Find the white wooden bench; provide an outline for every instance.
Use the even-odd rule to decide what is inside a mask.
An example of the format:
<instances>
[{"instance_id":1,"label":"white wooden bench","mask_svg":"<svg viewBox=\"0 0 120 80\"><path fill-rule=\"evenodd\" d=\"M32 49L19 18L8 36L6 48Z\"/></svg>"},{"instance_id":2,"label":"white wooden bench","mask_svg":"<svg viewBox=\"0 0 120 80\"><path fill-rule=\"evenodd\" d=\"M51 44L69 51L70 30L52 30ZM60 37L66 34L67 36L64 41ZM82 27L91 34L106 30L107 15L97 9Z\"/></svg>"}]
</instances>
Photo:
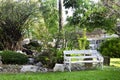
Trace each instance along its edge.
<instances>
[{"instance_id":1,"label":"white wooden bench","mask_svg":"<svg viewBox=\"0 0 120 80\"><path fill-rule=\"evenodd\" d=\"M63 51L64 55L64 65L67 65L70 72L71 72L71 64L76 63L99 63L102 69L103 67L103 58L101 54L96 50L65 50L67 51ZM91 58L90 60L88 59ZM84 60L87 59L89 60Z\"/></svg>"}]
</instances>

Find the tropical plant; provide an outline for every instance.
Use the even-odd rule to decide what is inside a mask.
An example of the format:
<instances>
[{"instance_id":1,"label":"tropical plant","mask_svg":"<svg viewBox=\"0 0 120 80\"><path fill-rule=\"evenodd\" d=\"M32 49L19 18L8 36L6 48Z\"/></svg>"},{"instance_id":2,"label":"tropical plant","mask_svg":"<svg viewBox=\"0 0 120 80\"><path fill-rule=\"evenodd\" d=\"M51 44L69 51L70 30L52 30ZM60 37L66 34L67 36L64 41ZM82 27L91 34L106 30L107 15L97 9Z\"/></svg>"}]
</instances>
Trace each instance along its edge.
<instances>
[{"instance_id":1,"label":"tropical plant","mask_svg":"<svg viewBox=\"0 0 120 80\"><path fill-rule=\"evenodd\" d=\"M24 1L23 2L21 1L6 0L2 1L4 0L0 1L0 42L2 45L4 50L16 50L21 48L21 42L23 38L25 31L27 27L25 27L27 23L28 25L29 21L31 21L31 17L36 11L37 7L38 7L36 3L32 3ZM32 18L33 20L33 17Z\"/></svg>"}]
</instances>

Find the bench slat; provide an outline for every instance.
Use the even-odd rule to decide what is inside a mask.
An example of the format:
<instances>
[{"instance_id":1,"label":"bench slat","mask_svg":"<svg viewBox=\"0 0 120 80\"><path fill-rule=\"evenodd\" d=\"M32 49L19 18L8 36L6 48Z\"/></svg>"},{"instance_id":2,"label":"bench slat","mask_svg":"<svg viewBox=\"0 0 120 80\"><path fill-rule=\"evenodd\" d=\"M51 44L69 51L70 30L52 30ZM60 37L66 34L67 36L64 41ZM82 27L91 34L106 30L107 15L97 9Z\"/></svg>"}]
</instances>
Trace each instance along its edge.
<instances>
[{"instance_id":1,"label":"bench slat","mask_svg":"<svg viewBox=\"0 0 120 80\"><path fill-rule=\"evenodd\" d=\"M90 60L88 61L89 60L86 60L82 61L71 61L70 63L98 63L99 61ZM66 61L65 63L69 63L69 62Z\"/></svg>"},{"instance_id":2,"label":"bench slat","mask_svg":"<svg viewBox=\"0 0 120 80\"><path fill-rule=\"evenodd\" d=\"M72 58L76 59L87 58L96 58L96 56L72 56L74 57L70 56L68 57L64 57L64 59L71 58L69 59L74 59Z\"/></svg>"}]
</instances>

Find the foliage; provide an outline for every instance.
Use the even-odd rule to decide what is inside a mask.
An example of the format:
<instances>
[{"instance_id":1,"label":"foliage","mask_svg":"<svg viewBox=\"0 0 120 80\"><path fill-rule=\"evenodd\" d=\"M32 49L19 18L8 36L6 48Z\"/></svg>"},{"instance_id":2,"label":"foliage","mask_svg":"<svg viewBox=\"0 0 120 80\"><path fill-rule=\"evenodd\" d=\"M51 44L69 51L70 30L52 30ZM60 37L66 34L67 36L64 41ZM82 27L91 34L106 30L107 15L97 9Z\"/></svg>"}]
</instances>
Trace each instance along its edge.
<instances>
[{"instance_id":1,"label":"foliage","mask_svg":"<svg viewBox=\"0 0 120 80\"><path fill-rule=\"evenodd\" d=\"M120 5L119 0L111 0L109 1L105 0L101 0L103 5L107 8L108 12L107 10L107 13L109 17L112 16L116 17L117 21L117 25L119 25L120 21ZM113 30L115 33L116 34L119 36L120 36L120 28L119 30L120 26L117 27L116 26Z\"/></svg>"},{"instance_id":2,"label":"foliage","mask_svg":"<svg viewBox=\"0 0 120 80\"><path fill-rule=\"evenodd\" d=\"M28 57L26 55L12 51L4 51L1 53L0 54L2 57L2 62L5 64L26 64L28 61Z\"/></svg>"},{"instance_id":3,"label":"foliage","mask_svg":"<svg viewBox=\"0 0 120 80\"><path fill-rule=\"evenodd\" d=\"M8 50L16 50L20 48L21 41L23 37L25 30L28 27L24 27L27 25L25 24L28 24L30 20L32 15L34 15L34 14L37 10L37 4L35 3L31 3L24 1L23 2L21 1L6 0L2 1L4 0L0 1L0 41L2 44L4 49L6 50L10 49Z\"/></svg>"},{"instance_id":4,"label":"foliage","mask_svg":"<svg viewBox=\"0 0 120 80\"><path fill-rule=\"evenodd\" d=\"M116 30L116 34L120 37L120 26L117 26Z\"/></svg>"},{"instance_id":5,"label":"foliage","mask_svg":"<svg viewBox=\"0 0 120 80\"><path fill-rule=\"evenodd\" d=\"M75 1L71 0L66 0L64 1L64 5L67 9L68 8L72 7L74 11L73 12L73 16L69 17L68 19L69 23L68 23L70 26L73 25L76 27L84 28L84 27L91 31L95 29L96 28L100 28L106 30L108 32L112 33L116 31L117 30L113 30L117 27L116 26L117 21L118 17L117 19L118 15L116 14L111 14L113 15L108 14L112 11L110 9L106 8L103 4L97 3L95 3L90 0L79 0ZM73 5L70 3L73 2Z\"/></svg>"},{"instance_id":6,"label":"foliage","mask_svg":"<svg viewBox=\"0 0 120 80\"><path fill-rule=\"evenodd\" d=\"M67 50L78 49L88 49L89 47L89 41L87 41L85 37L84 39L83 36L82 32L71 32L73 31L70 32L66 31L65 36L65 40L66 48ZM84 44L84 45L83 46L83 44Z\"/></svg>"},{"instance_id":7,"label":"foliage","mask_svg":"<svg viewBox=\"0 0 120 80\"><path fill-rule=\"evenodd\" d=\"M65 8L71 8L69 7L75 8L79 6L78 4L80 3L78 1L80 0L65 0L63 1Z\"/></svg>"},{"instance_id":8,"label":"foliage","mask_svg":"<svg viewBox=\"0 0 120 80\"><path fill-rule=\"evenodd\" d=\"M63 60L64 55L63 54L64 48L60 48L62 49L56 51L56 57L55 55L56 59L56 63L62 63L63 65L64 58Z\"/></svg>"},{"instance_id":9,"label":"foliage","mask_svg":"<svg viewBox=\"0 0 120 80\"><path fill-rule=\"evenodd\" d=\"M55 53L54 49L51 48L44 50L40 53L39 52L37 56L35 56L35 61L38 62L39 62L39 61L43 63L44 66L51 68L53 68L54 65L56 61L55 55L54 51Z\"/></svg>"},{"instance_id":10,"label":"foliage","mask_svg":"<svg viewBox=\"0 0 120 80\"><path fill-rule=\"evenodd\" d=\"M101 0L102 4L108 9L109 9L109 13L108 11L109 15L110 16L114 15L114 14L118 16L117 18L119 18L120 14L119 9L120 11L120 5L119 0L113 0L109 1L105 0Z\"/></svg>"},{"instance_id":11,"label":"foliage","mask_svg":"<svg viewBox=\"0 0 120 80\"><path fill-rule=\"evenodd\" d=\"M43 1L41 4L40 10L41 10L43 18L44 18L45 25L48 29L49 33L53 34L54 35L55 35L58 29L58 15L57 4L56 0L45 0L47 1Z\"/></svg>"},{"instance_id":12,"label":"foliage","mask_svg":"<svg viewBox=\"0 0 120 80\"><path fill-rule=\"evenodd\" d=\"M68 20L70 25L78 25L80 27L84 27L83 23L86 22L87 17L93 12L95 4L94 6L94 3L89 0L76 0L78 1L74 1L75 2L71 4L73 4L73 6L78 5L75 7L73 7L74 12L73 10L73 16L69 17ZM72 7L72 5L66 5L68 4L72 2L72 1L73 0L65 0L64 3L65 1L64 5L67 9L68 8Z\"/></svg>"},{"instance_id":13,"label":"foliage","mask_svg":"<svg viewBox=\"0 0 120 80\"><path fill-rule=\"evenodd\" d=\"M119 58L120 56L120 38L111 38L113 39L109 39L102 43L99 49L100 53L105 56L114 57Z\"/></svg>"},{"instance_id":14,"label":"foliage","mask_svg":"<svg viewBox=\"0 0 120 80\"><path fill-rule=\"evenodd\" d=\"M66 31L65 34L65 40L66 48L67 50L71 50L76 48L76 45L78 45L77 42L77 36L75 32L70 32Z\"/></svg>"},{"instance_id":15,"label":"foliage","mask_svg":"<svg viewBox=\"0 0 120 80\"><path fill-rule=\"evenodd\" d=\"M81 38L80 37L78 34L78 41L79 49L82 50L86 49L87 45L88 47L87 42L86 31L86 27L84 30L83 28L83 34Z\"/></svg>"},{"instance_id":16,"label":"foliage","mask_svg":"<svg viewBox=\"0 0 120 80\"><path fill-rule=\"evenodd\" d=\"M85 24L88 29L92 29L92 30L96 28L100 28L105 30L110 33L111 33L115 32L113 30L116 26L116 24L117 20L115 16L109 16L109 18L107 14L108 10L107 9L103 7L104 8L99 10L98 8L98 11L96 11L92 13L91 13L89 17L87 17L86 22ZM91 28L88 28L89 27Z\"/></svg>"},{"instance_id":17,"label":"foliage","mask_svg":"<svg viewBox=\"0 0 120 80\"><path fill-rule=\"evenodd\" d=\"M63 49L57 50L55 49L57 48L49 48L45 50L44 49L41 53L37 53L39 54L35 56L35 61L38 62L39 62L39 61L43 63L43 65L49 68L53 68L56 62L57 63L63 63L63 54L62 56Z\"/></svg>"},{"instance_id":18,"label":"foliage","mask_svg":"<svg viewBox=\"0 0 120 80\"><path fill-rule=\"evenodd\" d=\"M41 41L43 45L42 44L42 48L45 48L46 50L48 43L48 42L53 41L51 40L55 39L56 34L58 30L58 12L57 7L56 0L44 0L46 1L39 0L40 2L40 6L39 11L36 15L38 16L34 18L37 19L33 22L32 20L31 23L33 24L29 25L29 29L28 33L29 32L31 36L26 36L31 38L33 39L37 39Z\"/></svg>"},{"instance_id":19,"label":"foliage","mask_svg":"<svg viewBox=\"0 0 120 80\"><path fill-rule=\"evenodd\" d=\"M0 41L0 50L3 50L4 48L2 43Z\"/></svg>"}]
</instances>

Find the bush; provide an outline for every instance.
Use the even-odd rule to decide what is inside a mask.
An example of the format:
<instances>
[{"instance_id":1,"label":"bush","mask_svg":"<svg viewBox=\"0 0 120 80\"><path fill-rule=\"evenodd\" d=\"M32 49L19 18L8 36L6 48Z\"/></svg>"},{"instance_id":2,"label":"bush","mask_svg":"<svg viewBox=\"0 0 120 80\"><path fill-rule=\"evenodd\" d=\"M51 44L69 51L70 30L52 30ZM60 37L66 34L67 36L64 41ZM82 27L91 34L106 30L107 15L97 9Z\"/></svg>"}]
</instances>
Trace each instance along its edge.
<instances>
[{"instance_id":1,"label":"bush","mask_svg":"<svg viewBox=\"0 0 120 80\"><path fill-rule=\"evenodd\" d=\"M120 38L111 38L113 39L109 39L102 43L99 49L99 51L100 51L102 55L112 57L120 58Z\"/></svg>"},{"instance_id":2,"label":"bush","mask_svg":"<svg viewBox=\"0 0 120 80\"><path fill-rule=\"evenodd\" d=\"M28 57L26 55L12 51L4 51L1 53L0 54L2 57L2 62L5 64L26 64L28 61Z\"/></svg>"},{"instance_id":3,"label":"bush","mask_svg":"<svg viewBox=\"0 0 120 80\"><path fill-rule=\"evenodd\" d=\"M39 54L35 56L35 62L40 62L38 61L42 62L45 67L53 68L54 64L55 64L56 60L54 52L54 49L50 48L50 49L43 50L41 53L37 53Z\"/></svg>"},{"instance_id":4,"label":"bush","mask_svg":"<svg viewBox=\"0 0 120 80\"><path fill-rule=\"evenodd\" d=\"M48 49L47 49L42 52L36 56L35 57L35 61L38 62L39 62L39 61L43 63L43 65L44 65L49 68L53 68L56 62L57 63L63 63L63 59L62 50L58 50L54 48L50 48Z\"/></svg>"}]
</instances>

